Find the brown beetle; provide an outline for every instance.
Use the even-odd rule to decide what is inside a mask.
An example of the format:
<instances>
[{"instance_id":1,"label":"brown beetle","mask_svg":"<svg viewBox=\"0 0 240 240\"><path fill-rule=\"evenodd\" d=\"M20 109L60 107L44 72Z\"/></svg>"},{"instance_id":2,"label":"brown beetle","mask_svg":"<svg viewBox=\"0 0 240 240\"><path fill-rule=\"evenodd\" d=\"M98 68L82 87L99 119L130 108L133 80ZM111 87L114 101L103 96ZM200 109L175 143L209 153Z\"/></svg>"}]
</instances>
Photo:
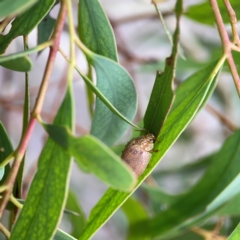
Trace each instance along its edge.
<instances>
[{"instance_id":1,"label":"brown beetle","mask_svg":"<svg viewBox=\"0 0 240 240\"><path fill-rule=\"evenodd\" d=\"M122 154L121 158L129 165L137 176L138 177L142 174L148 165L150 159L152 155L150 151L153 149L155 140L155 136L153 134L149 133L149 134L132 139L126 146L122 153Z\"/></svg>"}]
</instances>

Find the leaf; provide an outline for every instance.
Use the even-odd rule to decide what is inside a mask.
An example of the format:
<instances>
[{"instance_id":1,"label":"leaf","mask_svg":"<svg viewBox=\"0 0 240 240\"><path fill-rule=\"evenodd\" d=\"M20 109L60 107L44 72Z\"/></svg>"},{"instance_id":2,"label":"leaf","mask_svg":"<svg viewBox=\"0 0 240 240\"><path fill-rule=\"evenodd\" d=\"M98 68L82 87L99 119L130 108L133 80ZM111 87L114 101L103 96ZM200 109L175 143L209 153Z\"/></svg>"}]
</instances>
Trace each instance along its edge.
<instances>
[{"instance_id":1,"label":"leaf","mask_svg":"<svg viewBox=\"0 0 240 240\"><path fill-rule=\"evenodd\" d=\"M8 0L1 0L0 5L0 18L3 18L7 16L12 15L19 14L23 12L34 4L37 0L14 0L10 5Z\"/></svg>"},{"instance_id":2,"label":"leaf","mask_svg":"<svg viewBox=\"0 0 240 240\"><path fill-rule=\"evenodd\" d=\"M117 62L118 61L115 40L112 28L107 17L98 0L81 0L79 4L78 15L78 33L83 43L93 52L111 59Z\"/></svg>"},{"instance_id":3,"label":"leaf","mask_svg":"<svg viewBox=\"0 0 240 240\"><path fill-rule=\"evenodd\" d=\"M145 210L140 202L135 199L131 198L130 198L123 204L122 209L124 212L128 220L129 224L129 225L146 218L147 217L148 217L147 211ZM128 238L126 239L131 240L131 239L134 240L135 238L135 236L131 234L131 229L129 229Z\"/></svg>"},{"instance_id":4,"label":"leaf","mask_svg":"<svg viewBox=\"0 0 240 240\"><path fill-rule=\"evenodd\" d=\"M96 71L97 77L97 87L102 93L122 115L124 115L128 120L132 121L136 112L137 108L137 96L135 87L131 78L124 68L119 65L113 61L104 57L94 54L89 54L88 57L91 58L90 60ZM112 145L115 143L128 127L127 123L123 121L110 110L102 101L97 98L96 101L96 106L92 124L91 133L94 136L98 138L107 145Z\"/></svg>"},{"instance_id":5,"label":"leaf","mask_svg":"<svg viewBox=\"0 0 240 240\"><path fill-rule=\"evenodd\" d=\"M177 199L182 195L172 195L165 192L161 189L156 187L151 187L143 183L141 187L145 190L146 190L147 194L148 194L150 199L155 202L159 204L158 205L162 204L166 204L170 205L177 201Z\"/></svg>"},{"instance_id":6,"label":"leaf","mask_svg":"<svg viewBox=\"0 0 240 240\"><path fill-rule=\"evenodd\" d=\"M187 96L198 86L200 86L202 83L202 79L204 79L208 78L209 74L212 70L217 64L218 60L214 61L207 66L195 73L188 78L179 85L176 91L178 97L174 102L171 111L174 111L182 102L186 97ZM213 84L212 86L214 90L215 85ZM201 107L203 107L204 104L203 103ZM209 92L212 93L212 91Z\"/></svg>"},{"instance_id":7,"label":"leaf","mask_svg":"<svg viewBox=\"0 0 240 240\"><path fill-rule=\"evenodd\" d=\"M177 60L178 45L179 35L179 23L181 12L180 10L177 16L177 24L173 39L173 45L172 52L170 57L166 59L166 62L164 72L162 73L157 72L157 74L148 105L144 118L144 128L158 137L159 132L165 121L170 110L175 96L173 90L173 84L175 77L176 66Z\"/></svg>"},{"instance_id":8,"label":"leaf","mask_svg":"<svg viewBox=\"0 0 240 240\"><path fill-rule=\"evenodd\" d=\"M38 168L31 185L28 195L18 219L12 231L10 239L26 240L39 239L51 239L56 229L58 223L61 216L67 195L69 174L71 159L68 155L61 150L61 148L50 139L48 139L40 156L38 164ZM55 124L61 124L66 125L72 128L73 110L72 93L69 87L54 121Z\"/></svg>"},{"instance_id":9,"label":"leaf","mask_svg":"<svg viewBox=\"0 0 240 240\"><path fill-rule=\"evenodd\" d=\"M36 4L27 11L21 15L17 17L16 17L12 23L12 27L8 34L3 36L4 35L0 35L0 54L4 53L7 47L13 39L17 37L22 35L25 36L29 34L38 24L48 12L51 8L55 2L55 0L39 0Z\"/></svg>"},{"instance_id":10,"label":"leaf","mask_svg":"<svg viewBox=\"0 0 240 240\"><path fill-rule=\"evenodd\" d=\"M226 239L228 240L239 240L240 238L240 224L238 224L238 225L231 235Z\"/></svg>"},{"instance_id":11,"label":"leaf","mask_svg":"<svg viewBox=\"0 0 240 240\"><path fill-rule=\"evenodd\" d=\"M38 35L37 40L39 45L40 44L48 40L49 40L50 37L53 31L55 24L56 20L52 18L51 18L49 14L47 14L42 20L38 26Z\"/></svg>"},{"instance_id":12,"label":"leaf","mask_svg":"<svg viewBox=\"0 0 240 240\"><path fill-rule=\"evenodd\" d=\"M0 163L1 163L13 152L13 148L11 142L5 129L1 121L0 124ZM10 170L10 166L8 163L5 167L1 168L0 169L0 184L2 185L5 181Z\"/></svg>"},{"instance_id":13,"label":"leaf","mask_svg":"<svg viewBox=\"0 0 240 240\"><path fill-rule=\"evenodd\" d=\"M65 232L59 229L58 229L56 233L53 238L53 240L76 240L76 239Z\"/></svg>"},{"instance_id":14,"label":"leaf","mask_svg":"<svg viewBox=\"0 0 240 240\"><path fill-rule=\"evenodd\" d=\"M229 216L232 215L230 216L240 215L240 204L239 206L240 199L240 194L238 194L238 195L234 197L231 201L218 212L217 215L225 216Z\"/></svg>"},{"instance_id":15,"label":"leaf","mask_svg":"<svg viewBox=\"0 0 240 240\"><path fill-rule=\"evenodd\" d=\"M210 3L207 1L204 2L196 5L194 5L192 6L187 9L186 16L194 20L204 24L213 25L215 22L213 12ZM224 23L230 23L228 13L223 1L219 0L217 2L220 10L222 19L223 19ZM239 19L240 15L240 2L237 0L231 0L231 3L230 3L233 9L234 9L238 19Z\"/></svg>"},{"instance_id":16,"label":"leaf","mask_svg":"<svg viewBox=\"0 0 240 240\"><path fill-rule=\"evenodd\" d=\"M108 108L111 111L117 116L132 126L138 128L142 129L141 128L134 124L130 121L116 109L113 105L104 95L92 82L88 77L81 72L79 68L75 66L75 68L81 76L89 88L90 89L96 94L97 98L101 100Z\"/></svg>"},{"instance_id":17,"label":"leaf","mask_svg":"<svg viewBox=\"0 0 240 240\"><path fill-rule=\"evenodd\" d=\"M163 157L167 151L173 144L177 139L182 132L192 120L198 111L198 107L202 104L206 97L209 97L208 92L213 82L217 80L216 74L217 74L221 65L212 69L209 73L209 77L201 80L202 85L197 85L193 92L187 96L182 102L168 117L165 123L155 144L155 149L158 149L158 152L153 152L148 168L145 171L142 176L140 176L138 183L135 187L133 191L129 193L125 193L111 189L107 190L106 192L92 210L83 233L80 237L81 240L88 239L111 217L114 213L130 196L144 180L153 170L157 165ZM176 94L176 101L178 97Z\"/></svg>"},{"instance_id":18,"label":"leaf","mask_svg":"<svg viewBox=\"0 0 240 240\"><path fill-rule=\"evenodd\" d=\"M7 61L0 63L0 65L4 67L15 71L24 72L29 72L32 68L32 62L30 58L26 56L22 57L16 58L15 59Z\"/></svg>"},{"instance_id":19,"label":"leaf","mask_svg":"<svg viewBox=\"0 0 240 240\"><path fill-rule=\"evenodd\" d=\"M93 173L100 179L104 182L115 188L123 190L128 191L132 189L135 183L135 177L130 169L119 157L100 141L94 137L90 135L85 135L85 136L76 138L72 134L67 128L60 126L54 125L44 124L44 127L53 141L54 141L65 150L67 154L74 157L76 161L80 168L83 167L84 170Z\"/></svg>"},{"instance_id":20,"label":"leaf","mask_svg":"<svg viewBox=\"0 0 240 240\"><path fill-rule=\"evenodd\" d=\"M212 163L202 178L188 193L183 195L178 201L171 206L171 208L161 213L156 215L151 219L140 222L134 226L136 239L139 236L147 236L152 238L158 236L162 236L171 231L171 233L187 226L192 226L193 223L196 224L195 218L200 219L212 212L217 210L233 197L239 193L240 193L240 189L237 187L240 183L240 131L238 131L226 140L220 151L216 154ZM142 226L148 226L143 229Z\"/></svg>"},{"instance_id":21,"label":"leaf","mask_svg":"<svg viewBox=\"0 0 240 240\"><path fill-rule=\"evenodd\" d=\"M79 204L77 199L75 195L72 191L69 191L66 206L66 208L74 212L80 215L78 216L71 214L68 215L68 219L70 220L72 227L71 225L72 230L71 235L76 238L79 237L83 230L84 224L85 226L86 219L85 215L80 205Z\"/></svg>"}]
</instances>

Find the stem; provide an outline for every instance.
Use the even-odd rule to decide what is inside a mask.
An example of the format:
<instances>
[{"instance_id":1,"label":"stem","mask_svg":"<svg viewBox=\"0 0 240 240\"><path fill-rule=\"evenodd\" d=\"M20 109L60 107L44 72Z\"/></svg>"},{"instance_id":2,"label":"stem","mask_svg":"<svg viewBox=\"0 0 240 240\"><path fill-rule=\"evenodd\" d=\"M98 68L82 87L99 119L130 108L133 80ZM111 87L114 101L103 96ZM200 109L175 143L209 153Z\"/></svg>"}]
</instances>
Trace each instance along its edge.
<instances>
[{"instance_id":1,"label":"stem","mask_svg":"<svg viewBox=\"0 0 240 240\"><path fill-rule=\"evenodd\" d=\"M7 165L15 156L15 152L13 152L9 155L8 156L0 165L0 169L1 168Z\"/></svg>"},{"instance_id":2,"label":"stem","mask_svg":"<svg viewBox=\"0 0 240 240\"><path fill-rule=\"evenodd\" d=\"M4 234L7 239L10 239L10 233L6 227L1 223L0 224L0 231Z\"/></svg>"},{"instance_id":3,"label":"stem","mask_svg":"<svg viewBox=\"0 0 240 240\"><path fill-rule=\"evenodd\" d=\"M228 13L230 20L232 31L232 42L238 46L239 48L240 46L240 42L238 34L237 24L237 20L236 15L233 9L228 0L224 0L224 3L228 11Z\"/></svg>"},{"instance_id":4,"label":"stem","mask_svg":"<svg viewBox=\"0 0 240 240\"><path fill-rule=\"evenodd\" d=\"M206 107L207 111L208 111L214 115L226 126L232 131L235 132L238 128L237 126L232 123L229 119L224 116L226 115L224 115L219 112L214 108L211 105L207 104Z\"/></svg>"},{"instance_id":5,"label":"stem","mask_svg":"<svg viewBox=\"0 0 240 240\"><path fill-rule=\"evenodd\" d=\"M75 31L73 19L73 16L71 2L70 0L66 0L67 4L68 18L69 25L70 43L70 61L68 73L68 84L72 84L73 72L76 62L75 64L75 41L74 43L75 37Z\"/></svg>"},{"instance_id":6,"label":"stem","mask_svg":"<svg viewBox=\"0 0 240 240\"><path fill-rule=\"evenodd\" d=\"M52 45L53 45L53 41L52 39L39 45L33 48L29 49L28 50L17 53L12 54L5 56L1 56L0 59L0 63L3 62L18 58L30 54L40 51Z\"/></svg>"},{"instance_id":7,"label":"stem","mask_svg":"<svg viewBox=\"0 0 240 240\"><path fill-rule=\"evenodd\" d=\"M220 37L222 41L224 54L227 54L230 49L230 41L228 37L227 31L226 31L224 23L222 19L221 14L219 9L218 4L216 0L209 0L213 11L214 15L218 30Z\"/></svg>"},{"instance_id":8,"label":"stem","mask_svg":"<svg viewBox=\"0 0 240 240\"><path fill-rule=\"evenodd\" d=\"M17 208L18 208L22 209L23 205L19 202L18 201L11 193L10 200Z\"/></svg>"},{"instance_id":9,"label":"stem","mask_svg":"<svg viewBox=\"0 0 240 240\"><path fill-rule=\"evenodd\" d=\"M240 81L236 67L231 52L233 43L229 40L227 32L225 28L224 23L221 16L220 9L219 11L217 0L209 0L210 3L213 11L219 34L220 35L223 47L223 55L225 55L228 63L229 68L233 78L237 91L240 97ZM229 14L233 32L233 37L234 41L238 41L239 39L237 36L237 31L235 27L235 22L234 22L236 19L235 14L228 0L224 0L224 2L227 8Z\"/></svg>"},{"instance_id":10,"label":"stem","mask_svg":"<svg viewBox=\"0 0 240 240\"><path fill-rule=\"evenodd\" d=\"M3 33L5 30L7 26L16 16L16 14L12 15L11 15L5 18L0 24L0 33Z\"/></svg>"},{"instance_id":11,"label":"stem","mask_svg":"<svg viewBox=\"0 0 240 240\"><path fill-rule=\"evenodd\" d=\"M50 50L48 61L46 66L44 74L40 88L36 101L29 123L25 133L23 137L20 142L19 146L16 151L16 157L12 167L5 184L9 188L4 192L0 207L0 219L2 216L5 208L11 195L14 183L20 166L28 144L31 135L34 127L36 123L36 115L40 114L47 88L50 76L59 46L60 38L64 23L66 15L66 5L65 1L62 1L60 11L58 17L57 23L52 37L53 41L53 45Z\"/></svg>"}]
</instances>

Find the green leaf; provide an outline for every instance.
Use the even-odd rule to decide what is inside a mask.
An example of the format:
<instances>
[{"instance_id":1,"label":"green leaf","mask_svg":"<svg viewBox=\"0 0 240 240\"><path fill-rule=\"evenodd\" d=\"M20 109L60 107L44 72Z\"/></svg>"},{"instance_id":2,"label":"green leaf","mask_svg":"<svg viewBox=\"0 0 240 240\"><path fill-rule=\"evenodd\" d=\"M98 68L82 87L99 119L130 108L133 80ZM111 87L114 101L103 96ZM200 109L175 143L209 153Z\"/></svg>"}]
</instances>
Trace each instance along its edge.
<instances>
[{"instance_id":1,"label":"green leaf","mask_svg":"<svg viewBox=\"0 0 240 240\"><path fill-rule=\"evenodd\" d=\"M174 111L182 102L186 97L187 96L193 92L196 87L201 85L202 83L202 79L204 79L208 78L209 74L212 70L217 64L218 61L213 61L212 63L195 73L188 78L179 85L176 91L177 96L178 96L175 100L172 107L171 111ZM215 86L213 83L212 88L212 90L213 90ZM204 104L202 104L200 109L202 108ZM208 92L212 93L212 91L210 91Z\"/></svg>"},{"instance_id":2,"label":"green leaf","mask_svg":"<svg viewBox=\"0 0 240 240\"><path fill-rule=\"evenodd\" d=\"M167 151L173 144L177 139L182 132L192 120L198 111L198 107L202 104L206 97L209 97L208 92L213 82L217 80L216 75L221 65L220 63L218 66L212 69L209 73L209 77L203 78L200 85L196 85L196 89L190 94L185 98L182 102L168 117L165 123L155 144L155 149L158 149L158 152L153 152L148 168L145 171L142 176L139 177L139 180L133 191L130 193L125 193L110 189L106 192L100 200L92 210L84 231L80 238L81 240L88 239L108 220L111 216L129 197L152 171L157 165L163 157ZM219 62L223 64L223 60ZM176 95L176 99L179 97Z\"/></svg>"},{"instance_id":3,"label":"green leaf","mask_svg":"<svg viewBox=\"0 0 240 240\"><path fill-rule=\"evenodd\" d=\"M49 14L47 14L42 20L38 26L38 35L37 40L39 45L40 44L48 40L49 40L50 37L53 31L55 24L56 20L52 18L51 18Z\"/></svg>"},{"instance_id":4,"label":"green leaf","mask_svg":"<svg viewBox=\"0 0 240 240\"><path fill-rule=\"evenodd\" d=\"M12 27L8 34L3 36L4 35L0 35L0 54L4 53L7 47L13 39L17 37L22 35L25 36L29 34L38 24L49 11L55 2L55 0L39 0L36 4L23 14L15 18L13 22L12 23Z\"/></svg>"},{"instance_id":5,"label":"green leaf","mask_svg":"<svg viewBox=\"0 0 240 240\"><path fill-rule=\"evenodd\" d=\"M113 152L109 148L96 138L90 135L85 135L85 136L76 138L72 134L67 128L61 126L44 124L44 126L50 137L70 155L74 157L76 161L80 168L82 167L85 171L88 171L93 173L100 179L104 182L115 188L123 190L128 191L132 189L135 183L135 177L129 167Z\"/></svg>"},{"instance_id":6,"label":"green leaf","mask_svg":"<svg viewBox=\"0 0 240 240\"><path fill-rule=\"evenodd\" d=\"M113 105L104 95L92 82L87 76L83 74L77 66L75 66L75 68L81 76L89 88L91 90L96 94L97 98L101 100L108 108L111 111L117 116L129 124L134 127L139 128L141 128L134 124L118 111ZM1 62L1 58L0 60Z\"/></svg>"},{"instance_id":7,"label":"green leaf","mask_svg":"<svg viewBox=\"0 0 240 240\"><path fill-rule=\"evenodd\" d=\"M10 5L8 0L1 0L0 5L0 18L3 18L10 15L14 15L19 14L23 12L34 4L37 0L15 0L11 2L11 4Z\"/></svg>"},{"instance_id":8,"label":"green leaf","mask_svg":"<svg viewBox=\"0 0 240 240\"><path fill-rule=\"evenodd\" d=\"M233 198L229 203L220 210L217 214L223 216L229 216L240 215L240 194L239 194Z\"/></svg>"},{"instance_id":9,"label":"green leaf","mask_svg":"<svg viewBox=\"0 0 240 240\"><path fill-rule=\"evenodd\" d=\"M71 236L65 232L59 229L58 229L56 233L53 238L53 240L75 240L77 239Z\"/></svg>"},{"instance_id":10,"label":"green leaf","mask_svg":"<svg viewBox=\"0 0 240 240\"><path fill-rule=\"evenodd\" d=\"M123 210L128 220L129 224L129 225L146 218L147 216L148 218L148 214L147 212L143 207L141 203L135 199L131 198L129 198L123 205L121 209ZM127 240L134 240L135 238L135 236L131 234L131 229L129 229L128 236ZM146 240L149 238L145 238Z\"/></svg>"},{"instance_id":11,"label":"green leaf","mask_svg":"<svg viewBox=\"0 0 240 240\"><path fill-rule=\"evenodd\" d=\"M213 25L215 22L213 12L210 3L207 1L204 2L196 5L194 5L192 6L187 9L186 16L194 20L204 24ZM223 18L224 23L230 23L228 13L223 1L219 0L217 2L221 13L221 17ZM239 19L240 15L240 2L237 0L231 0L230 5L231 3L232 8L234 9L238 19Z\"/></svg>"},{"instance_id":12,"label":"green leaf","mask_svg":"<svg viewBox=\"0 0 240 240\"><path fill-rule=\"evenodd\" d=\"M7 61L0 63L0 65L4 67L15 71L24 72L29 72L32 68L32 62L30 58L26 56L22 57L16 58L15 59Z\"/></svg>"},{"instance_id":13,"label":"green leaf","mask_svg":"<svg viewBox=\"0 0 240 240\"><path fill-rule=\"evenodd\" d=\"M68 217L71 223L71 229L72 227L71 235L76 238L79 237L82 232L86 221L84 213L75 195L72 191L69 191L66 206L66 208L78 214L78 216L71 214L68 215Z\"/></svg>"},{"instance_id":14,"label":"green leaf","mask_svg":"<svg viewBox=\"0 0 240 240\"><path fill-rule=\"evenodd\" d=\"M152 238L158 236L162 236L170 231L173 232L196 223L195 219L200 219L212 212L217 210L233 197L237 195L240 191L238 187L240 183L240 131L238 131L226 140L220 151L216 154L212 163L202 178L188 193L183 195L178 201L171 206L171 208L154 216L153 218L140 222L134 226L136 239L139 236L148 236ZM142 226L148 226L143 229Z\"/></svg>"},{"instance_id":15,"label":"green leaf","mask_svg":"<svg viewBox=\"0 0 240 240\"><path fill-rule=\"evenodd\" d=\"M0 163L1 163L13 152L13 148L11 142L5 129L1 121L0 124ZM0 184L2 185L5 181L10 170L10 166L8 163L6 166L0 169Z\"/></svg>"},{"instance_id":16,"label":"green leaf","mask_svg":"<svg viewBox=\"0 0 240 240\"><path fill-rule=\"evenodd\" d=\"M240 224L238 224L238 225L231 235L226 239L228 240L239 240L240 238Z\"/></svg>"},{"instance_id":17,"label":"green leaf","mask_svg":"<svg viewBox=\"0 0 240 240\"><path fill-rule=\"evenodd\" d=\"M92 51L97 54L104 56L113 60L117 62L118 61L115 41L114 34L108 19L103 10L98 0L81 0L79 4L78 19L78 33L83 43Z\"/></svg>"},{"instance_id":18,"label":"green leaf","mask_svg":"<svg viewBox=\"0 0 240 240\"><path fill-rule=\"evenodd\" d=\"M11 240L16 239L20 240L44 239L51 239L56 229L58 223L61 216L67 195L68 187L69 173L71 160L70 156L62 151L61 148L50 139L48 139L40 156L38 164L38 169L33 180L26 200L24 204L23 208L11 234ZM69 87L64 99L54 121L55 124L61 124L66 125L72 128L73 110L72 93Z\"/></svg>"},{"instance_id":19,"label":"green leaf","mask_svg":"<svg viewBox=\"0 0 240 240\"><path fill-rule=\"evenodd\" d=\"M177 199L182 195L172 195L165 192L161 189L156 187L151 187L143 183L141 187L145 190L149 196L149 198L160 205L161 204L166 204L170 205L177 201Z\"/></svg>"},{"instance_id":20,"label":"green leaf","mask_svg":"<svg viewBox=\"0 0 240 240\"><path fill-rule=\"evenodd\" d=\"M176 66L177 60L178 45L179 33L179 18L181 14L181 11L179 11L178 19L176 28L173 39L173 45L172 52L170 57L166 59L166 62L164 72L162 73L157 72L157 74L153 88L148 105L144 118L144 128L158 137L160 130L164 123L171 108L174 99L173 84L175 77Z\"/></svg>"},{"instance_id":21,"label":"green leaf","mask_svg":"<svg viewBox=\"0 0 240 240\"><path fill-rule=\"evenodd\" d=\"M124 68L119 65L111 60L92 53L88 55L89 58L96 71L97 77L97 87L102 93L112 104L117 110L129 120L132 121L136 112L137 108L137 96L135 87L131 78ZM96 101L96 106L92 123L91 134L98 138L106 144L108 145L112 145L115 143L128 127L128 124L122 120L111 111L102 101L97 98Z\"/></svg>"}]
</instances>

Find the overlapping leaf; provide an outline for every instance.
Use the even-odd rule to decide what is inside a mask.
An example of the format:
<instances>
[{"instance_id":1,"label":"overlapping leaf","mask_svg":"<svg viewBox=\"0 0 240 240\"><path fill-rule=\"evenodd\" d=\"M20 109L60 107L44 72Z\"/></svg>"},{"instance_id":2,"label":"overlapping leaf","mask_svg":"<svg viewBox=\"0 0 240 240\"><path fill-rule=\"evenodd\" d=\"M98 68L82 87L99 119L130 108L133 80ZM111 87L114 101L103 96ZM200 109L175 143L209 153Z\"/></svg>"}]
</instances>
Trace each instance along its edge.
<instances>
[{"instance_id":1,"label":"overlapping leaf","mask_svg":"<svg viewBox=\"0 0 240 240\"><path fill-rule=\"evenodd\" d=\"M95 68L97 76L97 87L106 99L124 116L131 122L136 112L137 97L135 88L131 78L127 72L122 67L116 63L117 61L116 45L112 29L108 20L98 0L90 0L88 1L84 0L79 3L78 30L79 36L83 42L92 52L88 51L84 51L88 60ZM128 124L123 121L118 117L97 97L91 132L91 134L95 136L108 145L113 145L128 127Z\"/></svg>"},{"instance_id":2,"label":"overlapping leaf","mask_svg":"<svg viewBox=\"0 0 240 240\"><path fill-rule=\"evenodd\" d=\"M151 219L140 222L134 226L136 237L145 236L154 237L165 234L170 231L172 232L184 227L185 226L191 226L192 223L196 223L196 220L202 220L204 216L208 215L217 210L233 197L237 195L240 191L237 187L240 183L240 131L238 131L229 138L226 141L220 151L216 154L210 167L202 178L188 193L184 195L175 203L171 207L171 208L155 216ZM142 230L141 226L148 226Z\"/></svg>"},{"instance_id":3,"label":"overlapping leaf","mask_svg":"<svg viewBox=\"0 0 240 240\"><path fill-rule=\"evenodd\" d=\"M143 174L139 179L138 183L135 188L136 189L148 175L152 172L155 167L160 161L167 151L172 145L193 118L198 111L199 106L204 102L206 97L209 97L208 92L212 84L217 80L216 75L219 69L213 68L209 72L209 77L202 79L201 84L196 86L196 87L190 94L186 95L186 97L178 107L169 115L157 141L155 145L155 149L159 149L157 153L153 153L153 157L151 159L148 167ZM108 220L111 216L129 197L133 193L125 193L111 189L109 189L103 196L100 200L92 210L83 234L80 237L81 240L88 239ZM178 97L176 94L176 99Z\"/></svg>"},{"instance_id":4,"label":"overlapping leaf","mask_svg":"<svg viewBox=\"0 0 240 240\"><path fill-rule=\"evenodd\" d=\"M68 182L70 166L70 156L62 151L61 148L50 139L48 139L40 156L37 172L33 180L26 200L23 208L11 234L11 240L42 239L49 239L53 236L62 213L67 194ZM73 113L72 98L70 89L68 88L66 95L58 112L54 122L56 124L68 125L72 129Z\"/></svg>"},{"instance_id":5,"label":"overlapping leaf","mask_svg":"<svg viewBox=\"0 0 240 240\"><path fill-rule=\"evenodd\" d=\"M7 47L13 39L17 37L22 35L25 36L29 34L43 18L48 12L51 8L55 2L55 0L39 0L36 4L27 11L13 20L12 25L12 27L8 34L3 36L4 35L0 35L0 54L4 53Z\"/></svg>"},{"instance_id":6,"label":"overlapping leaf","mask_svg":"<svg viewBox=\"0 0 240 240\"><path fill-rule=\"evenodd\" d=\"M78 138L74 137L68 129L62 126L50 125L45 124L44 126L48 133L51 138L65 150L67 154L74 157L78 165L86 171L93 173L98 177L104 182L115 188L123 190L128 191L132 189L135 183L135 177L132 172L126 164L114 153L109 148L96 138L90 135L86 135Z\"/></svg>"},{"instance_id":7,"label":"overlapping leaf","mask_svg":"<svg viewBox=\"0 0 240 240\"><path fill-rule=\"evenodd\" d=\"M148 105L144 118L144 128L158 137L160 130L164 123L171 108L174 99L173 84L175 76L178 49L179 27L179 22L182 11L181 6L181 1L179 1L177 7L180 8L177 15L177 26L174 35L173 40L173 44L172 53L170 57L166 59L166 63L165 68L163 73L156 72L157 74L153 88Z\"/></svg>"}]
</instances>

